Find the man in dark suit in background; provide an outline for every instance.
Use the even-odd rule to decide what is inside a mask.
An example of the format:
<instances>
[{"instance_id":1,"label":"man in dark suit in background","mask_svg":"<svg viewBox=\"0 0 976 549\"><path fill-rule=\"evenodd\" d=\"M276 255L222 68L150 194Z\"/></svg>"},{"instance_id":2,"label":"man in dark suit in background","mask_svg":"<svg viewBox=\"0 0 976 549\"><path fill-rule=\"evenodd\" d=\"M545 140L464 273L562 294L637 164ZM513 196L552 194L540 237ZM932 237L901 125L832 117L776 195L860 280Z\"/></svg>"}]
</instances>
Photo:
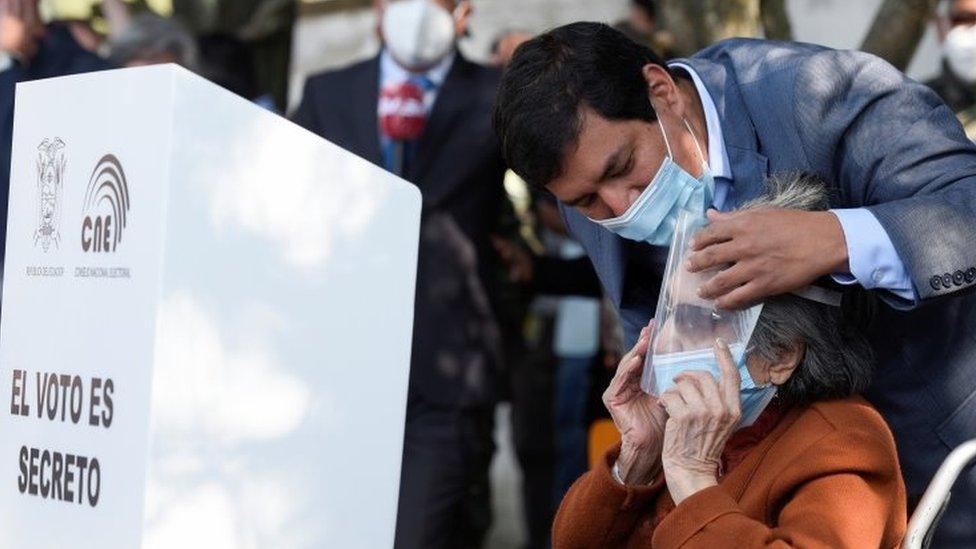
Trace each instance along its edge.
<instances>
[{"instance_id":1,"label":"man in dark suit in background","mask_svg":"<svg viewBox=\"0 0 976 549\"><path fill-rule=\"evenodd\" d=\"M723 41L691 57L667 62L603 24L579 23L556 29L523 45L514 56L500 88L495 120L511 167L531 183L546 187L557 197L571 233L586 247L608 296L619 309L630 347L654 313L675 218L682 210L708 216L711 223L695 236L688 264L693 271L732 265L699 287L699 294L724 309L736 309L768 297L800 289L823 276L868 290L883 303L869 332L878 362L874 382L866 395L885 417L895 435L910 502L918 498L950 450L976 435L976 240L971 232L976 203L976 151L951 111L930 89L909 79L876 56L804 44L742 39ZM778 172L807 172L831 185L833 209L826 213L771 210L728 212L763 192L765 177ZM935 539L937 546L976 546L976 471L971 469L960 478Z\"/></svg>"},{"instance_id":2,"label":"man in dark suit in background","mask_svg":"<svg viewBox=\"0 0 976 549\"><path fill-rule=\"evenodd\" d=\"M492 254L489 237L499 217L504 197L502 182L505 169L491 124L490 112L500 72L468 62L455 47L456 37L464 33L471 10L469 1L400 0L376 3L384 46L379 56L343 69L314 76L307 81L301 105L294 114L294 121L340 146L398 174L417 185L424 195L411 370L396 543L398 548L478 547L490 523L488 468L493 450L492 431L498 339L496 322L488 300L489 270ZM415 102L421 101L428 117L418 138L396 139L380 131L380 97L409 85ZM423 25L424 33L410 24Z\"/></svg>"},{"instance_id":3,"label":"man in dark suit in background","mask_svg":"<svg viewBox=\"0 0 976 549\"><path fill-rule=\"evenodd\" d=\"M37 0L0 0L0 183L0 243L5 243L7 206L9 185L15 91L16 83L33 80L106 69L110 66L98 57L82 48L76 41L67 27L59 24L43 25L37 10ZM2 272L4 248L0 248L0 277Z\"/></svg>"}]
</instances>

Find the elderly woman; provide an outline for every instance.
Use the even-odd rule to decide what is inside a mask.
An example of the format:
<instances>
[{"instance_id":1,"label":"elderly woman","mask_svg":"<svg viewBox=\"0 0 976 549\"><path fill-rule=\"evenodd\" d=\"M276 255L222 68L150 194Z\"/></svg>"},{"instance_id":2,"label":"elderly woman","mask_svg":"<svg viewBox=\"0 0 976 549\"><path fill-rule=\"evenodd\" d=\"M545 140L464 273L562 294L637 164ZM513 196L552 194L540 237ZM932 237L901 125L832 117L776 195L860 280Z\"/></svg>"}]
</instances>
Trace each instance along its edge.
<instances>
[{"instance_id":1,"label":"elderly woman","mask_svg":"<svg viewBox=\"0 0 976 549\"><path fill-rule=\"evenodd\" d=\"M870 382L872 357L865 339L847 323L841 309L788 294L766 301L746 354L746 369L756 384L775 384L777 394L750 426L740 428L740 375L726 344L717 340L714 351L722 372L720 380L705 372L687 371L675 377L675 386L657 398L640 391L639 382L650 335L646 327L634 348L624 358L603 397L623 440L574 485L562 501L553 528L553 547L677 547L714 549L724 547L896 547L906 528L906 497L893 438L883 419L859 394ZM822 185L795 178L771 180L769 195L746 207L773 207L814 210L827 207Z\"/></svg>"}]
</instances>

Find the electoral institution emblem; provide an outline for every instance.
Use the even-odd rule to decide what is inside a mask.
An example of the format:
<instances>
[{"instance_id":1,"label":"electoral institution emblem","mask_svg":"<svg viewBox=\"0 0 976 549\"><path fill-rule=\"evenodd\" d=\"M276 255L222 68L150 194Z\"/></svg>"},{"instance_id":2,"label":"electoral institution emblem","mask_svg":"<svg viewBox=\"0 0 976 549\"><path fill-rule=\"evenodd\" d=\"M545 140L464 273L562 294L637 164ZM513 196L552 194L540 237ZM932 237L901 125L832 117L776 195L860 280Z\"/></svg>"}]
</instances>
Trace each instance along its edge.
<instances>
[{"instance_id":1,"label":"electoral institution emblem","mask_svg":"<svg viewBox=\"0 0 976 549\"><path fill-rule=\"evenodd\" d=\"M37 227L34 233L34 246L40 246L45 253L53 246L57 249L60 245L60 226L63 179L66 162L64 152L65 144L60 138L46 139L38 146L37 167Z\"/></svg>"},{"instance_id":2,"label":"electoral institution emblem","mask_svg":"<svg viewBox=\"0 0 976 549\"><path fill-rule=\"evenodd\" d=\"M85 252L114 252L121 241L126 224L129 207L129 196L126 176L119 160L113 154L107 154L101 158L91 175L85 196L83 206L82 247Z\"/></svg>"}]
</instances>

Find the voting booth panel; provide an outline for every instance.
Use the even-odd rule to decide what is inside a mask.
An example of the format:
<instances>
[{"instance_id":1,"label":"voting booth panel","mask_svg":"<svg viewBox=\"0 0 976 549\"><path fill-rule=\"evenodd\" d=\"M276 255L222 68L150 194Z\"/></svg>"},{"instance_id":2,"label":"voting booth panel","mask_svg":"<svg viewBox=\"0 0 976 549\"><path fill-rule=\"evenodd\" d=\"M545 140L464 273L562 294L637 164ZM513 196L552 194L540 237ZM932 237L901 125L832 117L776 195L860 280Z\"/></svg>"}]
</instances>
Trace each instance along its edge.
<instances>
[{"instance_id":1,"label":"voting booth panel","mask_svg":"<svg viewBox=\"0 0 976 549\"><path fill-rule=\"evenodd\" d=\"M0 431L0 547L391 547L394 534L409 364L420 206L416 188L342 149L173 65L113 71L21 84L17 91L0 353Z\"/></svg>"}]
</instances>

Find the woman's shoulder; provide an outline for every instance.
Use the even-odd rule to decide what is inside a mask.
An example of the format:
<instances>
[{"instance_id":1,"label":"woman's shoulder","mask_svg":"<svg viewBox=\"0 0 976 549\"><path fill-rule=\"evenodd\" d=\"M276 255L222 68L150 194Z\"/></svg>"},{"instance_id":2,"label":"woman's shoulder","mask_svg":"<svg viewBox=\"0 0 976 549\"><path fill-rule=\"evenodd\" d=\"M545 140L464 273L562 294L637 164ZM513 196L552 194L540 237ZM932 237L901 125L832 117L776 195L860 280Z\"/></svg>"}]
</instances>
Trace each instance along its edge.
<instances>
[{"instance_id":1,"label":"woman's shoulder","mask_svg":"<svg viewBox=\"0 0 976 549\"><path fill-rule=\"evenodd\" d=\"M838 431L868 431L873 432L882 431L891 434L887 424L878 411L867 401L863 397L856 395L848 398L821 401L811 404L802 414L809 416L816 416Z\"/></svg>"},{"instance_id":2,"label":"woman's shoulder","mask_svg":"<svg viewBox=\"0 0 976 549\"><path fill-rule=\"evenodd\" d=\"M808 450L815 447L819 451L812 454L804 452L810 458L828 459L836 465L846 461L864 464L893 465L897 469L897 454L894 438L886 422L874 407L860 396L813 403L800 411L796 420L784 435L784 443L798 451ZM851 460L842 459L846 454Z\"/></svg>"}]
</instances>

